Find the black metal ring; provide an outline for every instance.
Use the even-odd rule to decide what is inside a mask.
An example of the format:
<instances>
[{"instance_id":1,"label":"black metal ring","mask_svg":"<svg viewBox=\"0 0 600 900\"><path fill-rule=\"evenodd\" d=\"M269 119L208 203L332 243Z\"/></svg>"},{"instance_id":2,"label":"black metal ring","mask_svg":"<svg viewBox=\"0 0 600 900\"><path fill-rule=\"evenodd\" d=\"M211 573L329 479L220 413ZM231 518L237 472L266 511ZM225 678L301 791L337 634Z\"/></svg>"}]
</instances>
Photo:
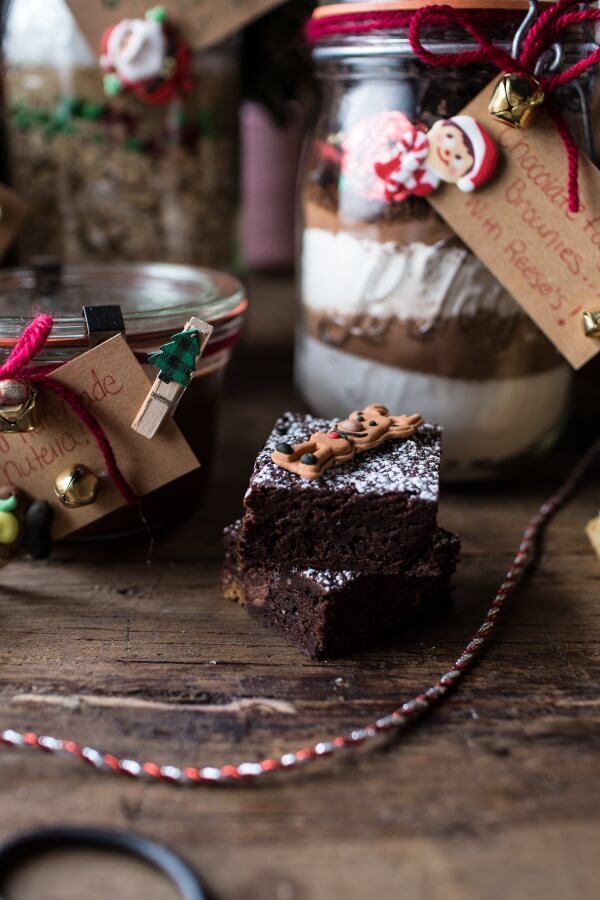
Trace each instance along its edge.
<instances>
[{"instance_id":1,"label":"black metal ring","mask_svg":"<svg viewBox=\"0 0 600 900\"><path fill-rule=\"evenodd\" d=\"M51 850L69 848L116 850L147 862L167 877L178 890L183 900L208 900L207 894L192 869L177 855L161 844L134 833L93 827L50 827L19 835L0 846L0 892L10 875L20 866L33 857ZM6 900L2 891L0 900Z\"/></svg>"}]
</instances>

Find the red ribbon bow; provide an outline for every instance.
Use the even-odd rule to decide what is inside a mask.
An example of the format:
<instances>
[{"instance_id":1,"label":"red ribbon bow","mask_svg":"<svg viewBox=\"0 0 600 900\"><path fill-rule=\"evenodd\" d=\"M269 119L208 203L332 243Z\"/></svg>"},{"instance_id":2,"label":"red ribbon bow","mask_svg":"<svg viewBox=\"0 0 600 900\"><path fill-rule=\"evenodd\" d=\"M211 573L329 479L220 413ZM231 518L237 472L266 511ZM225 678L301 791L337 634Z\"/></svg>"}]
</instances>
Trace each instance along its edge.
<instances>
[{"instance_id":1,"label":"red ribbon bow","mask_svg":"<svg viewBox=\"0 0 600 900\"><path fill-rule=\"evenodd\" d=\"M53 378L50 373L54 367L45 367L29 368L30 363L44 347L50 334L53 323L52 315L40 314L25 328L12 350L6 362L0 366L0 380L23 379L33 383L43 385L65 401L93 436L102 455L108 473L127 505L132 506L137 504L136 496L120 470L110 443L104 431L94 415L86 408L78 394L70 388Z\"/></svg>"},{"instance_id":2,"label":"red ribbon bow","mask_svg":"<svg viewBox=\"0 0 600 900\"><path fill-rule=\"evenodd\" d=\"M497 21L498 11L460 9L445 5L429 5L414 11L374 10L323 16L312 19L307 28L308 40L314 42L322 38L386 31L408 26L408 38L415 55L425 64L434 67L470 65L474 63L495 65L499 70L534 75L536 64L543 54L571 27L600 21L600 10L590 8L595 0L558 0L540 14L527 31L517 58L491 42L479 29L479 23ZM477 49L454 53L435 53L426 49L422 42L422 30L428 28L447 29L460 26L478 44ZM569 211L579 212L578 172L579 166L578 149L555 103L550 102L548 108L564 143L568 159L568 179ZM538 80L548 98L559 88L579 78L587 71L600 63L600 47L561 73L540 75ZM587 8L575 10L583 5Z\"/></svg>"},{"instance_id":3,"label":"red ribbon bow","mask_svg":"<svg viewBox=\"0 0 600 900\"><path fill-rule=\"evenodd\" d=\"M564 37L565 30L573 26L600 21L600 10L590 8L573 11L574 7L585 5L589 8L594 0L559 0L538 16L525 35L519 54L516 58L506 51L495 45L478 29L467 11L444 5L435 5L424 7L414 13L411 19L408 35L412 50L421 61L432 66L460 66L475 63L493 63L499 70L534 76L537 61L559 38ZM457 24L464 29L479 46L476 50L441 54L433 53L424 47L421 40L421 30L426 27L450 27ZM548 110L556 125L566 149L568 160L568 181L569 211L579 212L578 172L579 168L579 151L556 105L551 103ZM559 73L542 74L538 78L546 96L550 96L559 88L571 83L600 62L600 47L586 57Z\"/></svg>"}]
</instances>

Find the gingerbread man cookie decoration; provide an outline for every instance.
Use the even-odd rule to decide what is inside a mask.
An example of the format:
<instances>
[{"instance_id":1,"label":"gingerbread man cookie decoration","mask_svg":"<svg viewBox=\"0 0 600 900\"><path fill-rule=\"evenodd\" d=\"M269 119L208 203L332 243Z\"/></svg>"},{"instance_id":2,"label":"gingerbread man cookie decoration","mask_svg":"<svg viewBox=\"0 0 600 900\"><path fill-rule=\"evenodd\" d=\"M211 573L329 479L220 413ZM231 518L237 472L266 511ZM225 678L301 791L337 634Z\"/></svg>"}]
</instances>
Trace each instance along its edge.
<instances>
[{"instance_id":1,"label":"gingerbread man cookie decoration","mask_svg":"<svg viewBox=\"0 0 600 900\"><path fill-rule=\"evenodd\" d=\"M307 479L316 479L333 466L341 464L351 459L358 453L374 449L385 441L393 439L405 439L411 437L424 421L420 414L391 416L386 407L380 404L372 404L361 410L352 412L348 419L339 421L331 432L315 432L309 440L299 444L291 445L285 442L279 442L271 457L274 463Z\"/></svg>"}]
</instances>

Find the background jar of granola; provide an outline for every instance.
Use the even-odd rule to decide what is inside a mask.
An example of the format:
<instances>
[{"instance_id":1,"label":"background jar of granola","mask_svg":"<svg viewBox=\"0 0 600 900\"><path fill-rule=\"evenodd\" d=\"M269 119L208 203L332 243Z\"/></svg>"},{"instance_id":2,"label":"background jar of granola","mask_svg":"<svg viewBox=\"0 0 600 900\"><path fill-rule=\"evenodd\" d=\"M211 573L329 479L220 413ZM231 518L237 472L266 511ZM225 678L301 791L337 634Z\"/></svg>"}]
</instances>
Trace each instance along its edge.
<instances>
[{"instance_id":1,"label":"background jar of granola","mask_svg":"<svg viewBox=\"0 0 600 900\"><path fill-rule=\"evenodd\" d=\"M372 166L389 116L400 114L429 128L437 119L455 116L498 72L481 64L458 68L428 68L412 54L406 26L367 34L331 34L317 41L313 53L322 90L322 107L306 149L300 201L299 257L301 309L296 362L297 381L309 405L321 416L338 416L377 400L397 412L417 412L444 426L444 475L462 481L494 475L547 449L557 438L567 415L572 377L568 365L496 279L422 197L410 195L403 201L388 200ZM487 32L508 49L527 8L527 2L451 0L449 4L487 12ZM563 95L560 99L574 134L591 156L580 96ZM426 45L447 53L472 48L461 35L446 31L424 35ZM565 65L589 51L594 36L583 34L565 49ZM580 85L586 104L597 94L597 80L589 79ZM394 9L409 12L422 4L409 0L393 4ZM323 7L314 16L326 16L331 8ZM359 4L362 11L378 4Z\"/></svg>"},{"instance_id":2,"label":"background jar of granola","mask_svg":"<svg viewBox=\"0 0 600 900\"><path fill-rule=\"evenodd\" d=\"M88 46L65 0L14 0L9 8L4 49L6 68L6 98L14 187L32 202L32 213L19 243L20 255L24 262L39 254L53 254L64 262L133 261L161 260L221 268L231 265L237 200L237 144L238 86L236 56L232 43L192 53L192 89L162 106L145 105L127 92L111 98L104 95L102 74L98 62L99 49Z\"/></svg>"}]
</instances>

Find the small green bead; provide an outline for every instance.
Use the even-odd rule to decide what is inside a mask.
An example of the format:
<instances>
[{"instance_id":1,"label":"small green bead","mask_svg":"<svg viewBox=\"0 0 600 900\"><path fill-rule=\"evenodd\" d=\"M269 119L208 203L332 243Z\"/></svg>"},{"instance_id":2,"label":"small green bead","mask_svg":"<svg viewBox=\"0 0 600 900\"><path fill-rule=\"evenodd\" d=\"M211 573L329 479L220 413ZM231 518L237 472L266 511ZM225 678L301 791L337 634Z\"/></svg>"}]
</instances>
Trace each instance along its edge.
<instances>
[{"instance_id":1,"label":"small green bead","mask_svg":"<svg viewBox=\"0 0 600 900\"><path fill-rule=\"evenodd\" d=\"M107 96L114 97L121 93L122 85L118 77L113 73L109 73L104 76L103 81L103 85L104 91Z\"/></svg>"},{"instance_id":2,"label":"small green bead","mask_svg":"<svg viewBox=\"0 0 600 900\"><path fill-rule=\"evenodd\" d=\"M100 118L103 114L104 108L102 105L88 101L84 101L81 106L80 114L85 119L95 120Z\"/></svg>"},{"instance_id":3,"label":"small green bead","mask_svg":"<svg viewBox=\"0 0 600 900\"><path fill-rule=\"evenodd\" d=\"M301 456L300 462L306 465L313 466L318 465L318 460L316 456L311 453L306 453Z\"/></svg>"},{"instance_id":4,"label":"small green bead","mask_svg":"<svg viewBox=\"0 0 600 900\"><path fill-rule=\"evenodd\" d=\"M146 20L152 20L160 23L164 23L167 17L167 13L165 7L161 6L156 6L146 11L145 16Z\"/></svg>"},{"instance_id":5,"label":"small green bead","mask_svg":"<svg viewBox=\"0 0 600 900\"><path fill-rule=\"evenodd\" d=\"M76 114L81 105L77 98L70 96L72 97L63 97L60 102L59 109L62 114L70 116Z\"/></svg>"},{"instance_id":6,"label":"small green bead","mask_svg":"<svg viewBox=\"0 0 600 900\"><path fill-rule=\"evenodd\" d=\"M138 138L133 137L129 137L125 139L124 144L125 149L131 152L136 152L140 153L143 152L144 146L142 141Z\"/></svg>"},{"instance_id":7,"label":"small green bead","mask_svg":"<svg viewBox=\"0 0 600 900\"><path fill-rule=\"evenodd\" d=\"M11 496L5 499L0 499L0 512L12 512L17 508L18 504L17 498L13 494Z\"/></svg>"}]
</instances>

